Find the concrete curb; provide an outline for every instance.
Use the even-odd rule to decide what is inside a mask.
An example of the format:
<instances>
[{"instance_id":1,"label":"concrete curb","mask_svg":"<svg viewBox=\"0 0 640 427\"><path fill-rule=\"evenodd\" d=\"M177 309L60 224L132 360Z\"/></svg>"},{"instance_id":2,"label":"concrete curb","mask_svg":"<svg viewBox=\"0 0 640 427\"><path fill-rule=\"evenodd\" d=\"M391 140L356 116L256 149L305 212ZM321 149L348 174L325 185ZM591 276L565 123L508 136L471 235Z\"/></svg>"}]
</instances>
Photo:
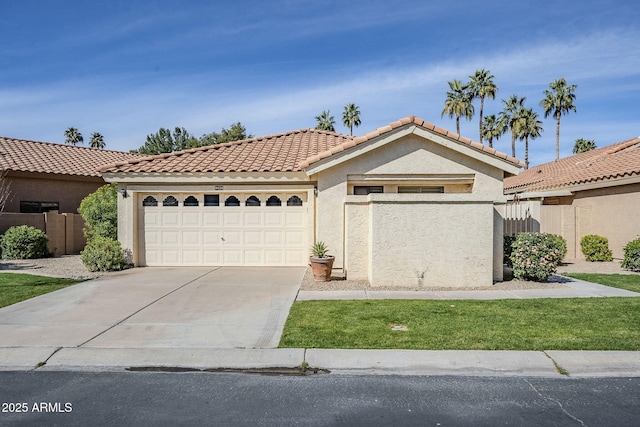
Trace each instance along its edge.
<instances>
[{"instance_id":1,"label":"concrete curb","mask_svg":"<svg viewBox=\"0 0 640 427\"><path fill-rule=\"evenodd\" d=\"M131 367L169 367L207 369L223 368L236 369L257 369L277 367L298 367L304 360L304 349L229 349L195 348L180 349L174 348L135 348L131 349L109 348L63 348L52 356L40 370L120 370Z\"/></svg>"},{"instance_id":2,"label":"concrete curb","mask_svg":"<svg viewBox=\"0 0 640 427\"><path fill-rule=\"evenodd\" d=\"M452 375L475 376L542 376L546 377L559 375L552 360L542 352L532 351L467 351L445 350L441 351L419 350L352 350L330 349L309 349L306 353L306 361L310 366L329 370L334 373L391 374L414 375Z\"/></svg>"},{"instance_id":3,"label":"concrete curb","mask_svg":"<svg viewBox=\"0 0 640 427\"><path fill-rule=\"evenodd\" d=\"M640 377L640 351L514 351L468 350L378 350L286 348L280 349L148 348L106 348L8 347L0 349L0 371L121 371L127 368L154 367L159 368L236 369L297 368L305 361L310 367L329 370L334 374L361 375L365 374L384 375L526 376L567 378L565 372L571 377ZM37 367L42 361L47 363Z\"/></svg>"}]
</instances>

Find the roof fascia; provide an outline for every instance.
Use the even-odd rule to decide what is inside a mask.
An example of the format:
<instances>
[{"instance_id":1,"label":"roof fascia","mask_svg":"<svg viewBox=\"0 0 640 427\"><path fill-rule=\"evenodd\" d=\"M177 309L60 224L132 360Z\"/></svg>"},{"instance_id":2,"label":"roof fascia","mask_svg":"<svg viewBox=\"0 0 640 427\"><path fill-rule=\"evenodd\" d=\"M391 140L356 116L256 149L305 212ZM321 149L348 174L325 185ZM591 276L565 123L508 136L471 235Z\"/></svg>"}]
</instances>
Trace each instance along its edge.
<instances>
[{"instance_id":1,"label":"roof fascia","mask_svg":"<svg viewBox=\"0 0 640 427\"><path fill-rule=\"evenodd\" d=\"M303 172L231 172L209 173L141 173L135 172L123 173L105 172L102 176L106 182L125 183L172 183L199 184L215 182L216 183L275 183L298 182L310 182L308 175Z\"/></svg>"}]
</instances>

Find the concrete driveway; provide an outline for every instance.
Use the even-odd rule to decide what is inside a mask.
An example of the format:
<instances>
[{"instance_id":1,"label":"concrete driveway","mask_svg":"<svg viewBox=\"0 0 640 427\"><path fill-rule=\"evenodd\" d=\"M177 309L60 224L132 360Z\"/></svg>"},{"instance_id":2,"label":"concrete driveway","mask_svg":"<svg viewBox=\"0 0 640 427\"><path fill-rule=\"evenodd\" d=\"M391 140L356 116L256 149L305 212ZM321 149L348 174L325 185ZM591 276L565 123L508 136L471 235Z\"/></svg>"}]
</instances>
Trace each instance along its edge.
<instances>
[{"instance_id":1,"label":"concrete driveway","mask_svg":"<svg viewBox=\"0 0 640 427\"><path fill-rule=\"evenodd\" d=\"M1 347L28 346L127 348L276 348L289 311L305 272L305 268L283 267L183 267L179 268L137 268L105 276L7 307L0 310L0 343Z\"/></svg>"}]
</instances>

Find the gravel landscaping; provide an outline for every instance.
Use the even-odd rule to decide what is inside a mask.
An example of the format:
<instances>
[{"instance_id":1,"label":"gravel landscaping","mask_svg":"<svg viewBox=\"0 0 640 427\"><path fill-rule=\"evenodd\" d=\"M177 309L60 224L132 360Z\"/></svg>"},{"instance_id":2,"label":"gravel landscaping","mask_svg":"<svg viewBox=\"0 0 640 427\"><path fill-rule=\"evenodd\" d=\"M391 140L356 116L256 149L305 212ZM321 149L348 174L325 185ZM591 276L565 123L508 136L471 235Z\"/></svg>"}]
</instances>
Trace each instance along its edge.
<instances>
[{"instance_id":1,"label":"gravel landscaping","mask_svg":"<svg viewBox=\"0 0 640 427\"><path fill-rule=\"evenodd\" d=\"M452 289L452 288L417 286L395 287L372 287L367 281L345 280L341 270L334 271L331 282L315 282L310 267L306 273L300 289L306 291L334 291L353 290L386 291L390 290L407 291L478 290L516 290L562 288L566 287L561 283L569 279L553 275L549 282L539 282L515 280L508 280L511 276L511 270L505 267L505 281L496 283L489 287L477 287L469 286ZM620 260L609 262L588 262L584 260L573 260L564 261L558 268L558 274L567 273L592 273L615 274L640 274L621 269Z\"/></svg>"},{"instance_id":2,"label":"gravel landscaping","mask_svg":"<svg viewBox=\"0 0 640 427\"><path fill-rule=\"evenodd\" d=\"M25 260L4 260L0 261L0 271L30 274L52 277L69 278L77 280L84 280L98 277L110 273L100 272L91 272L83 265L80 255L68 255L60 257Z\"/></svg>"}]
</instances>

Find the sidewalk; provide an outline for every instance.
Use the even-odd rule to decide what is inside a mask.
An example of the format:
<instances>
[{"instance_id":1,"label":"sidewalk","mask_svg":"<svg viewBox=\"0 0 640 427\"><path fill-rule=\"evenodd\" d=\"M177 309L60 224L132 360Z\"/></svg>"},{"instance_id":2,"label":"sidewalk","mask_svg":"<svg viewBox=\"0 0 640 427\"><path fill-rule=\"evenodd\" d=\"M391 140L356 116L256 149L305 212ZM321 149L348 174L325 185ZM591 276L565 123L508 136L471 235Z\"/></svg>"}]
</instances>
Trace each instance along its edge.
<instances>
[{"instance_id":1,"label":"sidewalk","mask_svg":"<svg viewBox=\"0 0 640 427\"><path fill-rule=\"evenodd\" d=\"M371 299L422 299L445 300L459 300L468 299L485 300L508 299L551 298L582 298L605 297L640 297L640 293L605 286L576 279L555 275L552 280L563 284L567 288L555 288L520 290L487 290L459 291L376 291L367 290L347 291L299 291L296 300L300 301L311 300L332 300L349 299L356 300Z\"/></svg>"}]
</instances>

